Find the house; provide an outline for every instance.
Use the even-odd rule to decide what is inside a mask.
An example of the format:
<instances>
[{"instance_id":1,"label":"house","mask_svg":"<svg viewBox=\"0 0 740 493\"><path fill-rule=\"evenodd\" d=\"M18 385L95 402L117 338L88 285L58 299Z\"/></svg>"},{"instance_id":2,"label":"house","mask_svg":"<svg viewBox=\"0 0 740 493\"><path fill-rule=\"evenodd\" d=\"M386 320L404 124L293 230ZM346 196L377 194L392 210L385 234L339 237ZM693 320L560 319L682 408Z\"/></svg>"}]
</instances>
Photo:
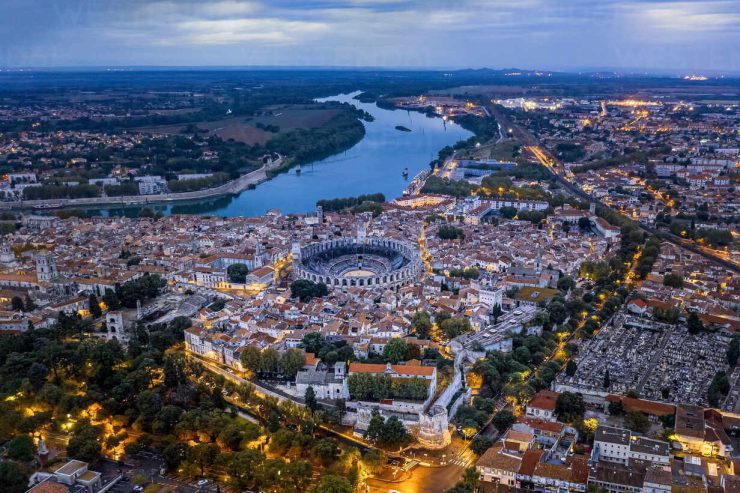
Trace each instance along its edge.
<instances>
[{"instance_id":1,"label":"house","mask_svg":"<svg viewBox=\"0 0 740 493\"><path fill-rule=\"evenodd\" d=\"M429 382L428 395L433 396L436 390L437 376L436 366L426 366L407 364L392 365L389 363L385 365L379 364L353 363L349 365L349 375L358 374L363 374L386 375L392 378L421 378Z\"/></svg>"},{"instance_id":2,"label":"house","mask_svg":"<svg viewBox=\"0 0 740 493\"><path fill-rule=\"evenodd\" d=\"M598 427L595 433L592 457L592 462L606 461L627 465L633 460L647 461L656 464L669 464L670 458L670 450L667 442L633 435L630 430L602 425Z\"/></svg>"},{"instance_id":3,"label":"house","mask_svg":"<svg viewBox=\"0 0 740 493\"><path fill-rule=\"evenodd\" d=\"M555 421L556 419L554 415L555 411L556 403L559 393L547 390L542 390L537 392L525 407L525 416L529 418L540 419L551 421Z\"/></svg>"},{"instance_id":4,"label":"house","mask_svg":"<svg viewBox=\"0 0 740 493\"><path fill-rule=\"evenodd\" d=\"M631 313L642 316L646 313L648 308L647 303L643 300L639 298L636 298L629 301L627 305L627 308Z\"/></svg>"},{"instance_id":5,"label":"house","mask_svg":"<svg viewBox=\"0 0 740 493\"><path fill-rule=\"evenodd\" d=\"M530 433L534 436L534 441L545 446L550 447L556 444L567 432L576 432L572 429L568 429L565 424L555 421L550 421L539 419L535 419L524 417L519 417L512 427L513 430L522 431Z\"/></svg>"},{"instance_id":6,"label":"house","mask_svg":"<svg viewBox=\"0 0 740 493\"><path fill-rule=\"evenodd\" d=\"M51 475L47 476L42 480L30 488L26 493L98 493L102 488L101 473L94 471L88 469L88 463L73 459L69 461L52 471Z\"/></svg>"},{"instance_id":7,"label":"house","mask_svg":"<svg viewBox=\"0 0 740 493\"><path fill-rule=\"evenodd\" d=\"M557 463L541 462L537 463L532 478L533 484L536 491L579 492L585 492L587 487L589 472L588 464L586 459L582 457L570 457L562 464Z\"/></svg>"},{"instance_id":8,"label":"house","mask_svg":"<svg viewBox=\"0 0 740 493\"><path fill-rule=\"evenodd\" d=\"M316 365L310 368L300 371L296 376L296 389L299 396L304 396L309 387L313 388L316 398L333 400L340 399L349 399L349 393L346 377L346 362L336 362L332 372L324 369L317 369Z\"/></svg>"},{"instance_id":9,"label":"house","mask_svg":"<svg viewBox=\"0 0 740 493\"><path fill-rule=\"evenodd\" d=\"M595 432L592 459L596 462L601 460L625 464L629 461L630 440L631 434L629 430L625 429L606 426L599 426Z\"/></svg>"},{"instance_id":10,"label":"house","mask_svg":"<svg viewBox=\"0 0 740 493\"><path fill-rule=\"evenodd\" d=\"M518 483L518 474L522 465L524 454L517 454L506 450L500 441L491 447L480 457L476 463L476 468L480 475L481 482L493 482L505 486L515 487Z\"/></svg>"}]
</instances>

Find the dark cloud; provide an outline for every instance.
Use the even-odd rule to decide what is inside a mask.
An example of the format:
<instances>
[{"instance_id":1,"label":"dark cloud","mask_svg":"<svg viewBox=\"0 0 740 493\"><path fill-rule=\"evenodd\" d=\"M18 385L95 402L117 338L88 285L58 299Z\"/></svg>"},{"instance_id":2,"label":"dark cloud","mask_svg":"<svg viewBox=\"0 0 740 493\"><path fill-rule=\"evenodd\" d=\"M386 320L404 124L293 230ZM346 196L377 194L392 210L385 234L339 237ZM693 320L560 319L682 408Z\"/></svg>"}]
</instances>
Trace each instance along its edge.
<instances>
[{"instance_id":1,"label":"dark cloud","mask_svg":"<svg viewBox=\"0 0 740 493\"><path fill-rule=\"evenodd\" d=\"M739 49L740 2L733 0L678 1L674 0L399 0L122 0L0 0L4 15L0 19L0 66L158 65L347 65L351 66L510 67L564 69L587 66L732 70L740 69Z\"/></svg>"}]
</instances>

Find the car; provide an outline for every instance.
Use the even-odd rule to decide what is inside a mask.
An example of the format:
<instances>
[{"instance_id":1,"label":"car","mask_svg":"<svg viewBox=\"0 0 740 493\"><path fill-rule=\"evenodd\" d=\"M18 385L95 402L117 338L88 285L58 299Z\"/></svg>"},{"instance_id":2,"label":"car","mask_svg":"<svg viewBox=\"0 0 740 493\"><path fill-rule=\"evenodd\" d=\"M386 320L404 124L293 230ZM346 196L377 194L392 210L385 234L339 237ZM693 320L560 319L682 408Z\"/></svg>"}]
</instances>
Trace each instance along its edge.
<instances>
[{"instance_id":1,"label":"car","mask_svg":"<svg viewBox=\"0 0 740 493\"><path fill-rule=\"evenodd\" d=\"M208 484L208 480L206 479L202 479L197 482L197 485L200 487L204 486Z\"/></svg>"},{"instance_id":2,"label":"car","mask_svg":"<svg viewBox=\"0 0 740 493\"><path fill-rule=\"evenodd\" d=\"M138 485L133 488L134 493L135 492L140 492L144 491L144 487L140 485Z\"/></svg>"}]
</instances>

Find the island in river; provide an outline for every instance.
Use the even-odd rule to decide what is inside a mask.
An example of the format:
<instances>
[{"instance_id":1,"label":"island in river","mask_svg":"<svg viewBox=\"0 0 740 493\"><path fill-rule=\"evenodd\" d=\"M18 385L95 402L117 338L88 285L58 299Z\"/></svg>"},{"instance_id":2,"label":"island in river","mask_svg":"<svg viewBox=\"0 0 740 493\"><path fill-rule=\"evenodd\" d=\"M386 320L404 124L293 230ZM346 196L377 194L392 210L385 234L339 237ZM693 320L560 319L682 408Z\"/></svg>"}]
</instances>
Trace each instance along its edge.
<instances>
[{"instance_id":1,"label":"island in river","mask_svg":"<svg viewBox=\"0 0 740 493\"><path fill-rule=\"evenodd\" d=\"M407 168L412 177L427 168L430 161L436 158L440 149L470 137L472 133L454 122L400 109L382 109L374 103L362 102L355 99L359 92L319 99L318 102L329 101L346 102L370 114L373 121L364 121L365 135L357 144L342 153L310 163L302 165L300 174L293 170L281 173L237 194L175 203L147 203L145 207L167 214L207 214L231 217L261 215L272 209L277 209L284 213L299 213L313 210L318 200L355 196L371 193L383 193L389 200L401 195L410 178L402 172ZM137 216L143 204L128 206L82 207L90 214ZM400 119L406 120L404 125L411 132L399 132L396 128Z\"/></svg>"}]
</instances>

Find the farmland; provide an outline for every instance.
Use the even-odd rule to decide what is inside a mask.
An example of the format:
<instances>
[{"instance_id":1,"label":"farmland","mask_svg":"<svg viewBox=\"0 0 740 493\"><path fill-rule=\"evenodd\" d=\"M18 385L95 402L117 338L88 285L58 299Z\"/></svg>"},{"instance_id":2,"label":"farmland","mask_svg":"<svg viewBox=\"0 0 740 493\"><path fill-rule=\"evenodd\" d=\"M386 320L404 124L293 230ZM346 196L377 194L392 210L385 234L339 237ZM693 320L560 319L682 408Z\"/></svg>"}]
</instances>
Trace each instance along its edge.
<instances>
[{"instance_id":1,"label":"farmland","mask_svg":"<svg viewBox=\"0 0 740 493\"><path fill-rule=\"evenodd\" d=\"M136 130L145 133L171 135L196 133L205 138L217 136L224 140L232 140L252 146L256 145L263 146L269 141L281 134L296 130L305 130L318 128L326 124L342 110L338 108L327 108L323 105L275 105L267 107L260 111L255 116L247 117L235 116L212 121L201 121L179 124L143 127Z\"/></svg>"}]
</instances>

